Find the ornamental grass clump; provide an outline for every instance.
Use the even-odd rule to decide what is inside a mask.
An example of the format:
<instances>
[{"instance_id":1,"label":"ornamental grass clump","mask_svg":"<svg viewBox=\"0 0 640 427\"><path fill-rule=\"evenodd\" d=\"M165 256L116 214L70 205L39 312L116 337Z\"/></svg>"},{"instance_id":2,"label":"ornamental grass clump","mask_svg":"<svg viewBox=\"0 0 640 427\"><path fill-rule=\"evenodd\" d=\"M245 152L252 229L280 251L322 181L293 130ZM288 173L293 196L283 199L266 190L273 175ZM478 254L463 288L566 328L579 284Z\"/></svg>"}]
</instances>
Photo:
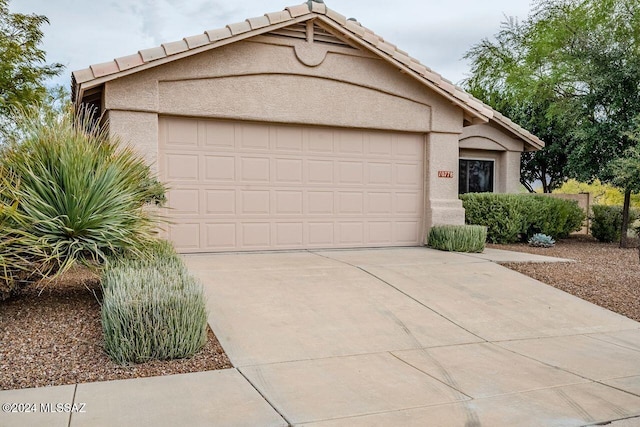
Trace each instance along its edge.
<instances>
[{"instance_id":1,"label":"ornamental grass clump","mask_svg":"<svg viewBox=\"0 0 640 427\"><path fill-rule=\"evenodd\" d=\"M440 225L431 228L428 239L428 246L438 250L460 252L480 253L484 250L487 237L487 229L485 226L473 225Z\"/></svg>"},{"instance_id":2,"label":"ornamental grass clump","mask_svg":"<svg viewBox=\"0 0 640 427\"><path fill-rule=\"evenodd\" d=\"M124 252L139 252L154 239L159 219L147 205L163 199L165 188L155 178L144 159L115 137L109 134L107 127L94 125L89 114L61 113L35 106L16 112L12 118L17 131L7 137L0 149L0 203L15 210L12 217L21 219L2 221L0 232L13 236L31 236L54 267L51 271L62 271L77 262L94 265L102 265L108 257ZM19 251L23 246L18 242L9 249ZM32 255L23 253L28 258Z\"/></svg>"},{"instance_id":3,"label":"ornamental grass clump","mask_svg":"<svg viewBox=\"0 0 640 427\"><path fill-rule=\"evenodd\" d=\"M141 258L122 258L109 263L102 277L103 299L101 315L106 353L118 364L143 363L152 360L161 360L185 358L191 357L204 346L207 336L207 314L202 286L188 272L185 266L168 242L155 244L152 251Z\"/></svg>"}]
</instances>

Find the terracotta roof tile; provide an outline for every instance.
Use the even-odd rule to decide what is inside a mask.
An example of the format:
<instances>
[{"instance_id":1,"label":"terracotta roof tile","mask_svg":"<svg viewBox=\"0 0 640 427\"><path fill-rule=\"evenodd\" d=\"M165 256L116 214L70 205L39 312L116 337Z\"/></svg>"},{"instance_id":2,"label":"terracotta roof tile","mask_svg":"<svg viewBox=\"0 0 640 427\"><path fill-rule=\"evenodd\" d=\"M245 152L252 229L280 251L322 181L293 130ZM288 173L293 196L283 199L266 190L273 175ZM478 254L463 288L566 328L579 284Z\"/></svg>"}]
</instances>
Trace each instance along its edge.
<instances>
[{"instance_id":1,"label":"terracotta roof tile","mask_svg":"<svg viewBox=\"0 0 640 427\"><path fill-rule=\"evenodd\" d=\"M95 78L93 73L91 69L87 68L85 69L75 71L72 73L75 78L77 84L92 80Z\"/></svg>"},{"instance_id":2,"label":"terracotta roof tile","mask_svg":"<svg viewBox=\"0 0 640 427\"><path fill-rule=\"evenodd\" d=\"M120 71L118 66L115 61L110 61L104 63L91 65L90 67L92 72L93 72L94 78L97 78L116 73Z\"/></svg>"},{"instance_id":3,"label":"terracotta roof tile","mask_svg":"<svg viewBox=\"0 0 640 427\"><path fill-rule=\"evenodd\" d=\"M346 26L347 22L347 18L343 15L331 9L327 8L326 12L326 16L342 25L342 26Z\"/></svg>"},{"instance_id":4,"label":"terracotta roof tile","mask_svg":"<svg viewBox=\"0 0 640 427\"><path fill-rule=\"evenodd\" d=\"M369 43L374 46L378 46L376 45L381 42L381 41L380 37L379 37L373 33L365 32L365 33L362 37L363 40Z\"/></svg>"},{"instance_id":5,"label":"terracotta roof tile","mask_svg":"<svg viewBox=\"0 0 640 427\"><path fill-rule=\"evenodd\" d=\"M389 55L393 55L395 51L394 45L391 44L383 41L381 41L377 43L376 47L384 52Z\"/></svg>"},{"instance_id":6,"label":"terracotta roof tile","mask_svg":"<svg viewBox=\"0 0 640 427\"><path fill-rule=\"evenodd\" d=\"M312 7L312 12L322 14L326 14L327 10L327 8L325 4L323 3L319 3L314 1L311 3Z\"/></svg>"},{"instance_id":7,"label":"terracotta roof tile","mask_svg":"<svg viewBox=\"0 0 640 427\"><path fill-rule=\"evenodd\" d=\"M265 14L265 15L269 20L269 21L272 25L275 24L281 23L287 21L291 19L291 16L287 10L283 11L270 13Z\"/></svg>"},{"instance_id":8,"label":"terracotta roof tile","mask_svg":"<svg viewBox=\"0 0 640 427\"><path fill-rule=\"evenodd\" d=\"M178 40L180 41L171 42L162 44L163 47L167 55L172 55L183 52L189 50L189 46L185 40Z\"/></svg>"},{"instance_id":9,"label":"terracotta roof tile","mask_svg":"<svg viewBox=\"0 0 640 427\"><path fill-rule=\"evenodd\" d=\"M141 57L140 52L136 54L118 58L115 59L115 61L118 65L120 71L130 69L143 64L144 62L143 58Z\"/></svg>"},{"instance_id":10,"label":"terracotta roof tile","mask_svg":"<svg viewBox=\"0 0 640 427\"><path fill-rule=\"evenodd\" d=\"M406 65L409 65L411 62L411 58L405 54L401 53L401 52L397 50L393 52L393 58Z\"/></svg>"},{"instance_id":11,"label":"terracotta roof tile","mask_svg":"<svg viewBox=\"0 0 640 427\"><path fill-rule=\"evenodd\" d=\"M148 62L187 51L254 30L265 28L267 32L269 26L288 22L305 15L313 13L327 16L322 18L336 24L355 37L360 39L416 73L424 80L425 84L439 87L471 112L478 114L486 119L492 119L507 129L529 141L534 146L544 146L542 141L504 116L468 94L440 75L413 58L409 54L376 34L356 21L346 19L346 17L326 7L324 3L313 1L289 7L280 12L268 13L261 17L251 18L239 23L231 24L224 28L207 31L203 34L187 37L183 40L167 43L155 48L142 50L137 54L118 58L114 61L93 65L89 68L72 72L77 85L141 66Z\"/></svg>"},{"instance_id":12,"label":"terracotta roof tile","mask_svg":"<svg viewBox=\"0 0 640 427\"><path fill-rule=\"evenodd\" d=\"M206 31L205 34L207 35L210 42L213 42L231 37L232 35L231 31L228 27L224 27L224 28Z\"/></svg>"},{"instance_id":13,"label":"terracotta roof tile","mask_svg":"<svg viewBox=\"0 0 640 427\"><path fill-rule=\"evenodd\" d=\"M161 45L160 47L156 47L139 51L139 53L142 58L144 62L148 62L165 57L166 57L166 53L163 47Z\"/></svg>"},{"instance_id":14,"label":"terracotta roof tile","mask_svg":"<svg viewBox=\"0 0 640 427\"><path fill-rule=\"evenodd\" d=\"M265 27L269 25L270 25L269 19L265 16L260 16L262 17L258 17L247 19L252 29L253 30Z\"/></svg>"},{"instance_id":15,"label":"terracotta roof tile","mask_svg":"<svg viewBox=\"0 0 640 427\"><path fill-rule=\"evenodd\" d=\"M195 35L194 36L186 37L184 39L188 45L190 50L191 49L192 49L206 45L210 43L210 39L206 33L203 34Z\"/></svg>"},{"instance_id":16,"label":"terracotta roof tile","mask_svg":"<svg viewBox=\"0 0 640 427\"><path fill-rule=\"evenodd\" d=\"M363 27L356 22L348 20L346 26L346 28L352 32L360 37L363 37L366 31L364 27Z\"/></svg>"},{"instance_id":17,"label":"terracotta roof tile","mask_svg":"<svg viewBox=\"0 0 640 427\"><path fill-rule=\"evenodd\" d=\"M249 23L250 22L244 21L243 22L233 23L235 24L230 24L226 26L230 31L232 35L234 35L241 34L246 32L251 31L251 27Z\"/></svg>"},{"instance_id":18,"label":"terracotta roof tile","mask_svg":"<svg viewBox=\"0 0 640 427\"><path fill-rule=\"evenodd\" d=\"M286 10L288 10L290 15L294 18L305 15L311 13L309 7L305 2L304 4L302 4L290 7L286 7Z\"/></svg>"}]
</instances>

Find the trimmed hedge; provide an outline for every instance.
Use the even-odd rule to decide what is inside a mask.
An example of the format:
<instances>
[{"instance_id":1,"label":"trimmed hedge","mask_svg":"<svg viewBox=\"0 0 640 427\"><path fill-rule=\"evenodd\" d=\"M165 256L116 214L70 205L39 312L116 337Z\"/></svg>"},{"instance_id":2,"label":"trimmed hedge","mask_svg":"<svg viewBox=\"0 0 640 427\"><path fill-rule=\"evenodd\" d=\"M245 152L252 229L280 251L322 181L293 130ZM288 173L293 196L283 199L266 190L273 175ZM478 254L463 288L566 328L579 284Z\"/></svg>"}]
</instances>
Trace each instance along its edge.
<instances>
[{"instance_id":1,"label":"trimmed hedge","mask_svg":"<svg viewBox=\"0 0 640 427\"><path fill-rule=\"evenodd\" d=\"M182 261L169 243L165 242L157 245L147 258L137 259L121 259L113 262L106 268L102 282L104 295L101 314L106 353L118 364L141 363L156 359L162 360L191 357L205 345L207 330L207 314L202 286L189 274Z\"/></svg>"},{"instance_id":2,"label":"trimmed hedge","mask_svg":"<svg viewBox=\"0 0 640 427\"><path fill-rule=\"evenodd\" d=\"M487 239L492 243L513 243L519 241L526 241L535 234L541 233L551 236L556 239L568 237L571 232L580 230L586 216L584 212L575 201L557 199L540 195L516 194L470 193L460 196L466 212L466 223L483 225L487 227Z\"/></svg>"},{"instance_id":3,"label":"trimmed hedge","mask_svg":"<svg viewBox=\"0 0 640 427\"><path fill-rule=\"evenodd\" d=\"M440 225L431 228L428 238L428 246L439 250L448 251L481 253L484 249L487 236L487 228L483 226L473 225Z\"/></svg>"},{"instance_id":4,"label":"trimmed hedge","mask_svg":"<svg viewBox=\"0 0 640 427\"><path fill-rule=\"evenodd\" d=\"M621 236L622 216L623 209L622 206L615 206L595 205L592 207L591 226L591 233L593 237L602 242L610 242L619 241ZM630 225L640 217L640 213L634 209L630 209L629 218Z\"/></svg>"}]
</instances>

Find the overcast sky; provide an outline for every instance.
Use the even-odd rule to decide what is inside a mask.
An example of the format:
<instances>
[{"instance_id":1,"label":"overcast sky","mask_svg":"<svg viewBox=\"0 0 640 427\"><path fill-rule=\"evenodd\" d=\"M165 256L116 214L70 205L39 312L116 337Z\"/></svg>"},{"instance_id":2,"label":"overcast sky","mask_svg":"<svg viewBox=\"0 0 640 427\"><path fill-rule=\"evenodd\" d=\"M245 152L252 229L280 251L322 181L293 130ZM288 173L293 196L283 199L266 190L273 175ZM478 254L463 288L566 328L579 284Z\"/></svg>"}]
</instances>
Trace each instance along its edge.
<instances>
[{"instance_id":1,"label":"overcast sky","mask_svg":"<svg viewBox=\"0 0 640 427\"><path fill-rule=\"evenodd\" d=\"M300 3L298 0L87 0L11 0L10 7L11 12L35 13L47 16L52 24L43 28L45 34L43 47L47 53L49 62L60 62L67 67L63 75L56 79L54 83L69 85L71 71L86 68L92 64L104 62L148 48L237 22ZM467 0L442 1L428 0L326 0L327 6L348 17L353 17L385 39L394 44L447 78L457 83L468 74L468 66L462 58L471 45L496 33L507 15L525 19L530 9L530 0L493 0L489 1Z\"/></svg>"}]
</instances>

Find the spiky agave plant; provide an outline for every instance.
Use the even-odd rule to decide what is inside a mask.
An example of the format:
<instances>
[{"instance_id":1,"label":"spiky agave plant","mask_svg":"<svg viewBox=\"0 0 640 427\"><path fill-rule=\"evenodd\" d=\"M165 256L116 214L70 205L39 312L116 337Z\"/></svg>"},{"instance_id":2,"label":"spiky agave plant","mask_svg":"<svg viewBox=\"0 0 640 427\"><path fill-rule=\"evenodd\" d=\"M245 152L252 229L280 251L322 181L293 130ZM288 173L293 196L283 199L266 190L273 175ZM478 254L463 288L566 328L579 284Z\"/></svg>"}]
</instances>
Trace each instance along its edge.
<instances>
[{"instance_id":1,"label":"spiky agave plant","mask_svg":"<svg viewBox=\"0 0 640 427\"><path fill-rule=\"evenodd\" d=\"M36 237L50 255L54 255L58 263L58 268L63 269L77 262L88 264L101 264L111 255L124 251L138 252L154 238L158 217L153 214L153 210L145 209L145 204L157 197L158 187L148 185L156 180L142 158L116 138L108 134L106 126L91 126L90 114L59 113L34 107L19 111L14 117L20 131L17 137L8 141L0 156L0 167L15 178L16 185L11 196L17 203L17 213L23 218L22 229Z\"/></svg>"}]
</instances>

